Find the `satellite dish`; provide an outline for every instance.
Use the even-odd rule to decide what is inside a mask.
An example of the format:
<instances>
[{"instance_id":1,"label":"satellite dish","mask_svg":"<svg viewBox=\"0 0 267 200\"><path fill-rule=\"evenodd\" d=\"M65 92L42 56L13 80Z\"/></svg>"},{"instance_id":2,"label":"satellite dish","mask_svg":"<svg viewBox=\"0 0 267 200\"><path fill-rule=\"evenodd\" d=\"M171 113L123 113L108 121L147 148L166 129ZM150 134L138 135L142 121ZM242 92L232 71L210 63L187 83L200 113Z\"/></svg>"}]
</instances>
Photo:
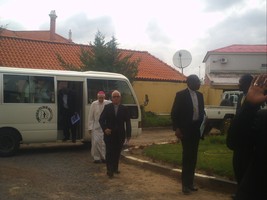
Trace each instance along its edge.
<instances>
[{"instance_id":1,"label":"satellite dish","mask_svg":"<svg viewBox=\"0 0 267 200\"><path fill-rule=\"evenodd\" d=\"M173 64L177 67L182 69L182 75L183 73L183 68L184 68L190 65L191 61L192 61L192 57L189 51L185 50L180 50L176 52L173 57Z\"/></svg>"}]
</instances>

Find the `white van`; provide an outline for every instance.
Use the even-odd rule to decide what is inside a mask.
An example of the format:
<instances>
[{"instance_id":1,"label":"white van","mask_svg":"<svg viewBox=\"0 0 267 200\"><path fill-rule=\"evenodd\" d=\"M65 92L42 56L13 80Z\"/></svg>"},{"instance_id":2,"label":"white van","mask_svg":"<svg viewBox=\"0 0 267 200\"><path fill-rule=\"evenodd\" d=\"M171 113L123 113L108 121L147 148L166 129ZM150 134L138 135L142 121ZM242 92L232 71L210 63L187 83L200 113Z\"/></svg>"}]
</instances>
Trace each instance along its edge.
<instances>
[{"instance_id":1,"label":"white van","mask_svg":"<svg viewBox=\"0 0 267 200\"><path fill-rule=\"evenodd\" d=\"M132 133L133 138L141 133L141 113L138 101L134 91L129 81L125 76L116 73L98 72L89 71L85 72L34 69L18 68L0 67L0 156L9 156L15 154L21 143L34 143L57 142L63 140L63 134L60 126L58 112L58 100L57 95L62 83L67 83L68 87L75 91L77 112L80 118L77 130L77 140L85 143L90 141L91 138L88 134L88 115L91 103L96 100L97 92L101 90L106 93L107 98L110 98L112 91L117 90L121 92L122 98L122 104L128 107L131 115ZM45 90L41 95L39 92L40 90Z\"/></svg>"}]
</instances>

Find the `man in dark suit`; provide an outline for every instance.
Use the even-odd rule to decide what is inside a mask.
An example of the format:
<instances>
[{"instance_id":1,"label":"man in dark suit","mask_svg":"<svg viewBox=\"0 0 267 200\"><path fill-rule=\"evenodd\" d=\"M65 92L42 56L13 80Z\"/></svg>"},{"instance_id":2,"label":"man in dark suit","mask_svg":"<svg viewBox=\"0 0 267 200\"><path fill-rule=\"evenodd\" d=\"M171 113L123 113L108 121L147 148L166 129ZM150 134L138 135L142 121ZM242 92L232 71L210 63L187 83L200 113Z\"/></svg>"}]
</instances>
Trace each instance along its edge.
<instances>
[{"instance_id":1,"label":"man in dark suit","mask_svg":"<svg viewBox=\"0 0 267 200\"><path fill-rule=\"evenodd\" d=\"M71 118L75 113L75 93L66 86L64 86L59 92L58 97L58 101L59 117L59 121L61 122L60 126L63 128L63 132L64 136L63 141L66 141L70 139L70 132L68 131L71 131L72 137L72 142L75 143L76 141L76 124L72 124L71 119Z\"/></svg>"},{"instance_id":2,"label":"man in dark suit","mask_svg":"<svg viewBox=\"0 0 267 200\"><path fill-rule=\"evenodd\" d=\"M242 177L238 185L235 200L256 200L267 199L267 171L266 173L267 165L267 109L259 109L260 105L267 102L267 97L266 93L267 87L267 74L263 74L258 76L257 76L252 80L251 85L248 91L245 99L238 112L234 118L231 124L228 134L232 132L237 134L237 146L234 148L239 148L239 152L241 150L246 151L245 148L249 148L251 149L247 156L248 158L245 163L239 163L240 171L243 167L245 169L242 173ZM240 166L242 164L245 166Z\"/></svg>"},{"instance_id":3,"label":"man in dark suit","mask_svg":"<svg viewBox=\"0 0 267 200\"><path fill-rule=\"evenodd\" d=\"M239 185L246 171L252 157L253 148L255 148L251 144L251 140L248 136L252 130L251 129L252 127L248 125L240 135L238 135L238 131L232 129L232 125L231 125L229 130L228 131L227 137L226 139L228 147L233 150L233 166L235 177L236 180ZM239 114L241 110L241 107L244 101L250 86L252 79L253 81L253 77L249 74L244 74L239 80L239 90L243 92L239 97L238 100L236 110L236 115L240 115ZM254 107L255 111L259 110L260 106L256 106Z\"/></svg>"},{"instance_id":4,"label":"man in dark suit","mask_svg":"<svg viewBox=\"0 0 267 200\"><path fill-rule=\"evenodd\" d=\"M251 138L249 137L248 137L252 131L251 122L248 121L244 127L243 125L244 128L242 133L238 133L238 130L234 130L233 128L233 124L231 124L227 134L226 141L226 143L229 149L233 150L233 156L232 161L235 178L237 182L238 186L239 186L243 177L246 172L247 168L248 168L253 155L254 147L251 142ZM250 86L253 79L253 76L249 74L245 74L240 77L239 82L239 89L243 93L239 95L236 108L236 116L238 116L241 110L241 107L244 101ZM255 112L259 109L259 106L254 106ZM235 194L233 194L231 198L235 198Z\"/></svg>"},{"instance_id":5,"label":"man in dark suit","mask_svg":"<svg viewBox=\"0 0 267 200\"><path fill-rule=\"evenodd\" d=\"M114 173L118 174L120 173L118 169L119 167L119 160L122 148L124 143L129 141L131 137L131 125L129 112L127 107L121 104L121 95L119 91L115 90L112 94L112 103L105 106L103 111L100 116L99 122L102 129L104 133L104 139L106 146L106 158L107 174L111 179Z\"/></svg>"},{"instance_id":6,"label":"man in dark suit","mask_svg":"<svg viewBox=\"0 0 267 200\"><path fill-rule=\"evenodd\" d=\"M253 76L249 74L245 74L241 76L239 80L239 90L243 92L242 93L238 98L236 110L237 114L240 110L240 108L243 103L248 91L250 86L253 79Z\"/></svg>"},{"instance_id":7,"label":"man in dark suit","mask_svg":"<svg viewBox=\"0 0 267 200\"><path fill-rule=\"evenodd\" d=\"M187 84L188 88L184 90L177 92L173 105L171 113L171 116L173 124L173 129L177 138L181 140L183 152L182 153L182 192L185 194L189 194L193 191L199 190L194 186L194 178L195 170L197 159L198 148L200 136L200 127L204 117L204 101L202 93L197 91L200 87L200 82L199 78L195 75L191 75L187 77Z\"/></svg>"}]
</instances>

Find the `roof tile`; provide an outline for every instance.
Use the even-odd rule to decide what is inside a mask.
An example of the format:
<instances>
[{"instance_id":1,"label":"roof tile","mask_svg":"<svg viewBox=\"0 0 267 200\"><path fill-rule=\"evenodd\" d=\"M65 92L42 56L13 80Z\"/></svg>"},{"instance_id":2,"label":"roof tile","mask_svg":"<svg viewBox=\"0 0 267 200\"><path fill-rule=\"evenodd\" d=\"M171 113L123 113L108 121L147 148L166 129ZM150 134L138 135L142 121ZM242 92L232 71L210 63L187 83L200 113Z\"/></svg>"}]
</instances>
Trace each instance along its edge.
<instances>
[{"instance_id":1,"label":"roof tile","mask_svg":"<svg viewBox=\"0 0 267 200\"><path fill-rule=\"evenodd\" d=\"M203 60L203 63L205 63L210 55L219 54L238 54L236 53L243 54L248 54L246 53L255 54L267 54L267 44L246 45L239 44L235 44L221 48L213 50L207 52Z\"/></svg>"},{"instance_id":2,"label":"roof tile","mask_svg":"<svg viewBox=\"0 0 267 200\"><path fill-rule=\"evenodd\" d=\"M91 46L87 45L83 45L72 43L53 42L47 41L42 41L27 39L23 39L14 37L0 36L0 65L10 67L32 68L47 69L52 69L63 70L65 69L58 60L57 55L59 55L68 63L76 66L78 71L82 64L79 57L81 47L90 50ZM146 51L139 51L127 50L121 49L122 56L131 55L133 60L140 59L140 61L136 78L138 80L168 81L180 82L186 80L186 76L185 76L178 71L157 58L153 56Z\"/></svg>"},{"instance_id":3,"label":"roof tile","mask_svg":"<svg viewBox=\"0 0 267 200\"><path fill-rule=\"evenodd\" d=\"M50 38L50 32L49 30L45 31L14 31L6 29L3 29L2 33L1 31L1 36L5 36L19 38L29 39L41 41L51 41ZM52 42L70 43L74 43L73 42L55 33L55 37L53 41Z\"/></svg>"},{"instance_id":4,"label":"roof tile","mask_svg":"<svg viewBox=\"0 0 267 200\"><path fill-rule=\"evenodd\" d=\"M234 44L229 46L217 49L210 51L211 52L221 52L232 53L230 52L239 53L267 53L267 45L246 45Z\"/></svg>"}]
</instances>

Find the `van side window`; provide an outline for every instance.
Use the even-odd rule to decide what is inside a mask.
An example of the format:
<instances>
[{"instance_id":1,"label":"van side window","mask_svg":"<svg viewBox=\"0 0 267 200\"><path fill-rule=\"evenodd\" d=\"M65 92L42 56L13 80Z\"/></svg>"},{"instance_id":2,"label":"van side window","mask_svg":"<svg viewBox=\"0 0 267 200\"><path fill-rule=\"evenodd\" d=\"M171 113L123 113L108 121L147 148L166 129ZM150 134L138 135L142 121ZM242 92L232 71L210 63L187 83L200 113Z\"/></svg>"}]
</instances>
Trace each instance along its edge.
<instances>
[{"instance_id":1,"label":"van side window","mask_svg":"<svg viewBox=\"0 0 267 200\"><path fill-rule=\"evenodd\" d=\"M55 100L54 95L54 82L52 77L27 76L25 75L5 75L3 76L4 82L4 103L54 103ZM38 80L42 80L41 79L44 81L42 85L41 84Z\"/></svg>"},{"instance_id":2,"label":"van side window","mask_svg":"<svg viewBox=\"0 0 267 200\"><path fill-rule=\"evenodd\" d=\"M33 83L35 84L34 99L34 103L54 103L55 101L54 81L53 77L48 77L36 76L31 78L33 78Z\"/></svg>"},{"instance_id":3,"label":"van side window","mask_svg":"<svg viewBox=\"0 0 267 200\"><path fill-rule=\"evenodd\" d=\"M105 92L107 101L108 100L111 100L111 93L115 90L116 90L120 91L122 98L122 104L136 104L132 93L127 83L127 82L119 80L107 80L91 79L87 79L88 97L88 103L90 104L98 98L96 98L98 91L100 91L101 90Z\"/></svg>"},{"instance_id":4,"label":"van side window","mask_svg":"<svg viewBox=\"0 0 267 200\"><path fill-rule=\"evenodd\" d=\"M29 102L29 77L27 76L9 75L5 75L3 76L4 84L4 103L25 103Z\"/></svg>"}]
</instances>

